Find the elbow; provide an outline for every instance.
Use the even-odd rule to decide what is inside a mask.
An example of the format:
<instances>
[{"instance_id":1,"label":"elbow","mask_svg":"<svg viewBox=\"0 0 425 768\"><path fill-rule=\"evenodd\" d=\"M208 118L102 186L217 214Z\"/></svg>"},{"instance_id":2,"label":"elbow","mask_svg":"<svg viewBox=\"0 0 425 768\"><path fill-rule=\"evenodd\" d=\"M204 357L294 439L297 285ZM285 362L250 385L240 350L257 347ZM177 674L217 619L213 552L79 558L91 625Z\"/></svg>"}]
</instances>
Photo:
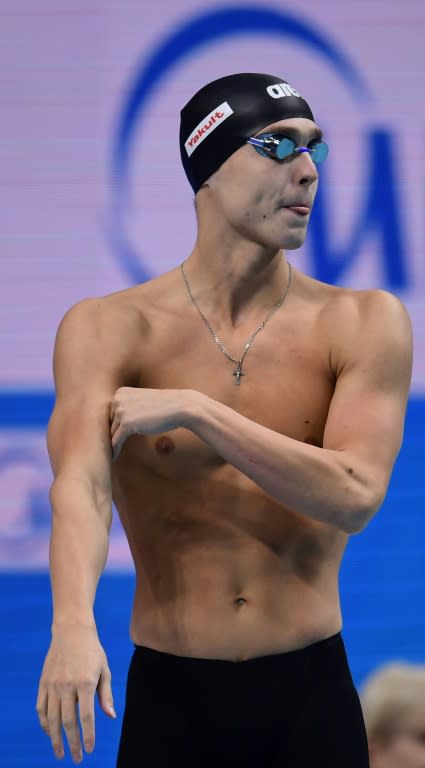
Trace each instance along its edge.
<instances>
[{"instance_id":1,"label":"elbow","mask_svg":"<svg viewBox=\"0 0 425 768\"><path fill-rule=\"evenodd\" d=\"M57 517L62 515L69 516L70 510L75 514L77 510L85 510L84 515L89 510L95 510L104 523L109 534L112 523L112 496L111 489L93 481L88 477L80 473L68 471L57 475L50 488L49 497L53 517Z\"/></svg>"},{"instance_id":2,"label":"elbow","mask_svg":"<svg viewBox=\"0 0 425 768\"><path fill-rule=\"evenodd\" d=\"M380 508L385 498L385 491L370 488L364 490L358 497L356 503L352 505L345 517L343 529L347 534L352 535L360 533L364 529Z\"/></svg>"}]
</instances>

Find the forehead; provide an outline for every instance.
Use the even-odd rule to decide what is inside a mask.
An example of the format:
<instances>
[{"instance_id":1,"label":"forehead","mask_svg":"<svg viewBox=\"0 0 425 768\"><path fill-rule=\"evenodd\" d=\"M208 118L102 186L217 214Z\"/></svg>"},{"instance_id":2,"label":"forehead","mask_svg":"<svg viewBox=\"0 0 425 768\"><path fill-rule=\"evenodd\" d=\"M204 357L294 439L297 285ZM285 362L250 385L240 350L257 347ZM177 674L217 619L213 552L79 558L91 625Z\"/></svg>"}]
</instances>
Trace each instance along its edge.
<instances>
[{"instance_id":1,"label":"forehead","mask_svg":"<svg viewBox=\"0 0 425 768\"><path fill-rule=\"evenodd\" d=\"M263 128L254 135L259 135L263 133L277 133L286 131L303 136L321 135L322 131L316 123L306 118L292 118L275 122Z\"/></svg>"}]
</instances>

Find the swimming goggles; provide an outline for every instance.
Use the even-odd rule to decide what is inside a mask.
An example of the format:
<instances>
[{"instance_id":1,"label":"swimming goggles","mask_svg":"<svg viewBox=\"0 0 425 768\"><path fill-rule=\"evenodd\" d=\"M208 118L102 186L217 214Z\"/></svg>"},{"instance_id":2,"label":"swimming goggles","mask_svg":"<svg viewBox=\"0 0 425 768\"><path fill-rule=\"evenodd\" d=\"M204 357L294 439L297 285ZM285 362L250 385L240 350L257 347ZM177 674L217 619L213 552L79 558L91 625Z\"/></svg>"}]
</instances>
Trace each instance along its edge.
<instances>
[{"instance_id":1,"label":"swimming goggles","mask_svg":"<svg viewBox=\"0 0 425 768\"><path fill-rule=\"evenodd\" d=\"M251 143L259 154L277 160L283 160L297 154L308 152L316 165L324 161L328 155L329 148L325 142L318 140L311 147L299 146L291 139L280 134L267 133L260 136L247 139L247 143Z\"/></svg>"}]
</instances>

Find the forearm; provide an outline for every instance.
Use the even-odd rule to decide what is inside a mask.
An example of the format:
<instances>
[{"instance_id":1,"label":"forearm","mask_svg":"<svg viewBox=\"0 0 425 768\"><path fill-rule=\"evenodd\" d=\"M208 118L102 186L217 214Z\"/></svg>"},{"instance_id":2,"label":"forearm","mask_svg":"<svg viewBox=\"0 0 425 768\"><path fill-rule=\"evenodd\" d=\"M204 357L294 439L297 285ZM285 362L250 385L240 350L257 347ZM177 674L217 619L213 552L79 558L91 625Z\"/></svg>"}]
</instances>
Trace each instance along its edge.
<instances>
[{"instance_id":1,"label":"forearm","mask_svg":"<svg viewBox=\"0 0 425 768\"><path fill-rule=\"evenodd\" d=\"M89 484L82 480L61 477L54 482L50 495L52 507L52 529L50 543L50 568L53 603L53 625L77 623L87 625L94 625L93 606L97 585L107 559L109 538L110 512L100 509L96 497Z\"/></svg>"},{"instance_id":2,"label":"forearm","mask_svg":"<svg viewBox=\"0 0 425 768\"><path fill-rule=\"evenodd\" d=\"M287 507L312 519L332 524L349 534L361 529L370 514L371 497L366 476L349 456L343 452L333 451L306 444L275 432L254 422L221 403L201 395L192 399L186 423L187 427L218 452L217 453L251 479L271 496Z\"/></svg>"}]
</instances>

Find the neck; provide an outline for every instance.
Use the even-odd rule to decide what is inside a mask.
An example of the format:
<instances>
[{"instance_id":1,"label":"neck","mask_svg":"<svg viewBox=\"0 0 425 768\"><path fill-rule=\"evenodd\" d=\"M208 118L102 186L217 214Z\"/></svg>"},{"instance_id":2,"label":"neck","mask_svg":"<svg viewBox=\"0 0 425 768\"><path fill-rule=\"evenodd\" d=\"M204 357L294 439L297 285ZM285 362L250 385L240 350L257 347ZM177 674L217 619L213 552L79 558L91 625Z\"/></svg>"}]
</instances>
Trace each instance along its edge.
<instances>
[{"instance_id":1,"label":"neck","mask_svg":"<svg viewBox=\"0 0 425 768\"><path fill-rule=\"evenodd\" d=\"M185 270L192 293L206 315L210 314L217 326L237 326L261 320L263 316L280 297L288 283L288 266L283 250L268 254L256 244L241 243L237 246L230 248L223 244L219 247L203 243L199 238L191 254L185 263Z\"/></svg>"}]
</instances>

